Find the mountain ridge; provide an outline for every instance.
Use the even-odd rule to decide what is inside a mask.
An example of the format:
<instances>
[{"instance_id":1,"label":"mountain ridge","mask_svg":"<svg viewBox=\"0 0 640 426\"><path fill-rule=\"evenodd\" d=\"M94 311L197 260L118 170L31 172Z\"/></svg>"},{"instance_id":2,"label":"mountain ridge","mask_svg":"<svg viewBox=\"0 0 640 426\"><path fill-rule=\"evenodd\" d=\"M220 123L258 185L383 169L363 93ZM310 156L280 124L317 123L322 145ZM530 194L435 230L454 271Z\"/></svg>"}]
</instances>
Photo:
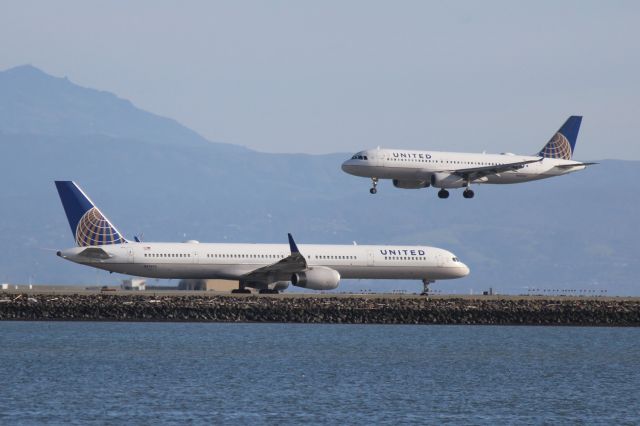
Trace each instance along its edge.
<instances>
[{"instance_id":1,"label":"mountain ridge","mask_svg":"<svg viewBox=\"0 0 640 426\"><path fill-rule=\"evenodd\" d=\"M31 65L21 65L0 72L0 129L7 134L80 135L104 135L163 144L198 145L217 144L227 149L247 149L238 146L210 141L175 120L142 110L126 99L120 97L112 92L85 87L75 84L66 77L55 77Z\"/></svg>"}]
</instances>

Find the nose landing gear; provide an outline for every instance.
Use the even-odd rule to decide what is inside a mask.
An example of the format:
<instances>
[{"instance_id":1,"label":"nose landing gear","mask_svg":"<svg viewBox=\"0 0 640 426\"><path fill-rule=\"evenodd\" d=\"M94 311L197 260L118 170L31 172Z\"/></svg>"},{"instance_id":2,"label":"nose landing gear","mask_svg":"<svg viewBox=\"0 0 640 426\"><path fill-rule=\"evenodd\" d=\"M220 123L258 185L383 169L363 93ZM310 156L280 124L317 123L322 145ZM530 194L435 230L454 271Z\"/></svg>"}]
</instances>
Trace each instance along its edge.
<instances>
[{"instance_id":1,"label":"nose landing gear","mask_svg":"<svg viewBox=\"0 0 640 426\"><path fill-rule=\"evenodd\" d=\"M377 190L378 178L373 177L372 180L372 188L369 190L370 194L376 194L377 192Z\"/></svg>"},{"instance_id":2,"label":"nose landing gear","mask_svg":"<svg viewBox=\"0 0 640 426\"><path fill-rule=\"evenodd\" d=\"M428 296L429 294L429 285L435 282L434 280L424 279L422 280L423 286L423 291L421 294L421 295Z\"/></svg>"}]
</instances>

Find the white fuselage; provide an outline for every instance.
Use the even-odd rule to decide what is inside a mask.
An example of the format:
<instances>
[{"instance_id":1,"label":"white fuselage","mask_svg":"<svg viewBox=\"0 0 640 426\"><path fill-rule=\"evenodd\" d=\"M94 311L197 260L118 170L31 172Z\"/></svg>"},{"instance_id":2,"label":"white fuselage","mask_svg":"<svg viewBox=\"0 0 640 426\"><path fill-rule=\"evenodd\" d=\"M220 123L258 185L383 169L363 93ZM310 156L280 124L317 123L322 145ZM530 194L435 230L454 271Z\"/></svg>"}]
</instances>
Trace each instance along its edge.
<instances>
[{"instance_id":1,"label":"white fuselage","mask_svg":"<svg viewBox=\"0 0 640 426\"><path fill-rule=\"evenodd\" d=\"M451 173L458 170L483 167L508 163L535 161L525 165L518 170L488 175L471 181L470 183L512 184L542 179L561 175L584 169L586 165L572 160L545 158L539 161L540 157L509 154L487 154L385 149L372 149L360 152L342 164L342 168L345 172L357 176L381 179L392 179L400 184L406 181L407 188L419 188L431 185L433 175ZM433 186L454 188L464 186L468 183L461 178L453 177Z\"/></svg>"},{"instance_id":2,"label":"white fuselage","mask_svg":"<svg viewBox=\"0 0 640 426\"><path fill-rule=\"evenodd\" d=\"M114 272L150 278L200 279L224 279L241 280L244 275L259 268L273 264L290 255L290 247L285 244L219 244L197 243L162 243L131 242L124 244L98 246L110 256L102 259L80 255L88 247L77 247L58 252L59 256L74 262ZM434 280L460 278L468 275L470 269L450 252L442 249L423 246L329 245L298 245L309 266L323 266L336 270L342 279L413 279ZM290 281L291 275L274 276L272 281Z\"/></svg>"}]
</instances>

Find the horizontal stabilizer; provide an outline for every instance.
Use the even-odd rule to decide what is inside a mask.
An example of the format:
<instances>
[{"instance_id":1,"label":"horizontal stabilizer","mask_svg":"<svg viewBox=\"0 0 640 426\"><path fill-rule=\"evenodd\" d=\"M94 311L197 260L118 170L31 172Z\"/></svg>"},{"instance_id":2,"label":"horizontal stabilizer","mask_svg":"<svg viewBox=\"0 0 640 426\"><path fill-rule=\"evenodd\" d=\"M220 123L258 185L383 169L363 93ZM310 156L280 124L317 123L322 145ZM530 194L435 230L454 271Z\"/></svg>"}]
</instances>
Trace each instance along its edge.
<instances>
[{"instance_id":1,"label":"horizontal stabilizer","mask_svg":"<svg viewBox=\"0 0 640 426\"><path fill-rule=\"evenodd\" d=\"M596 165L600 163L594 162L587 162L585 163L578 163L568 164L556 165L555 168L562 169L570 169L574 167L585 166Z\"/></svg>"},{"instance_id":2,"label":"horizontal stabilizer","mask_svg":"<svg viewBox=\"0 0 640 426\"><path fill-rule=\"evenodd\" d=\"M107 259L111 257L107 252L100 248L92 247L85 249L79 253L78 252L78 256L80 256L93 259Z\"/></svg>"}]
</instances>

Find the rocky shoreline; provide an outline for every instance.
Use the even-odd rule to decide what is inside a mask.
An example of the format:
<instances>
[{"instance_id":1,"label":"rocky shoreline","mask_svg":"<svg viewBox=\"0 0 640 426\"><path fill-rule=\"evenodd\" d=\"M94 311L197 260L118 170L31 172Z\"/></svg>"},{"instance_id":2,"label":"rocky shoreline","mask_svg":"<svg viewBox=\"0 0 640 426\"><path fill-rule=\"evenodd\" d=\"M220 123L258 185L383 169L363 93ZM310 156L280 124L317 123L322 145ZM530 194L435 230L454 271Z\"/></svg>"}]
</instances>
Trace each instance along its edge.
<instances>
[{"instance_id":1,"label":"rocky shoreline","mask_svg":"<svg viewBox=\"0 0 640 426\"><path fill-rule=\"evenodd\" d=\"M490 325L565 325L588 326L640 326L640 299L549 299L527 298L482 299L442 297L437 298L372 296L366 297L255 296L193 296L89 295L0 294L0 320L55 321L89 321L254 322L361 324L467 324Z\"/></svg>"}]
</instances>

